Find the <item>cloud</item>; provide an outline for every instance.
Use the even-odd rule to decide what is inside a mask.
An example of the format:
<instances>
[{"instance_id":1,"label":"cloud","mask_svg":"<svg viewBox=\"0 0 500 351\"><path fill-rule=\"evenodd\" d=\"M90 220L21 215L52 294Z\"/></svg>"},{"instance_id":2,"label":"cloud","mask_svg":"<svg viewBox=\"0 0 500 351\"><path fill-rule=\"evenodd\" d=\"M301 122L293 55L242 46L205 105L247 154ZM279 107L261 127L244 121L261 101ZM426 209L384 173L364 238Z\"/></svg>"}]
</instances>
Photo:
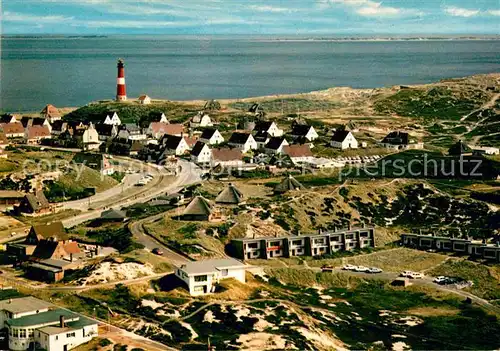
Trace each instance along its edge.
<instances>
[{"instance_id":1,"label":"cloud","mask_svg":"<svg viewBox=\"0 0 500 351\"><path fill-rule=\"evenodd\" d=\"M472 17L477 15L481 12L478 10L472 10L453 6L449 6L444 9L445 13L452 16L459 17Z\"/></svg>"},{"instance_id":2,"label":"cloud","mask_svg":"<svg viewBox=\"0 0 500 351\"><path fill-rule=\"evenodd\" d=\"M4 12L3 17L2 15L2 20L6 22L34 22L38 24L45 23L57 23L69 21L74 19L74 17L70 17L57 15L46 16L42 16L27 14L8 12Z\"/></svg>"},{"instance_id":3,"label":"cloud","mask_svg":"<svg viewBox=\"0 0 500 351\"><path fill-rule=\"evenodd\" d=\"M247 8L254 11L261 12L280 13L294 12L298 10L292 8L278 7L266 5L251 5L247 7Z\"/></svg>"},{"instance_id":4,"label":"cloud","mask_svg":"<svg viewBox=\"0 0 500 351\"><path fill-rule=\"evenodd\" d=\"M317 4L322 8L330 7L331 5L338 4L346 6L353 8L355 13L362 16L369 17L399 16L404 15L423 15L423 12L413 9L400 8L389 6L384 6L382 2L379 2L371 0L318 0Z\"/></svg>"},{"instance_id":5,"label":"cloud","mask_svg":"<svg viewBox=\"0 0 500 351\"><path fill-rule=\"evenodd\" d=\"M500 10L491 10L487 11L488 14L494 16L500 16Z\"/></svg>"}]
</instances>

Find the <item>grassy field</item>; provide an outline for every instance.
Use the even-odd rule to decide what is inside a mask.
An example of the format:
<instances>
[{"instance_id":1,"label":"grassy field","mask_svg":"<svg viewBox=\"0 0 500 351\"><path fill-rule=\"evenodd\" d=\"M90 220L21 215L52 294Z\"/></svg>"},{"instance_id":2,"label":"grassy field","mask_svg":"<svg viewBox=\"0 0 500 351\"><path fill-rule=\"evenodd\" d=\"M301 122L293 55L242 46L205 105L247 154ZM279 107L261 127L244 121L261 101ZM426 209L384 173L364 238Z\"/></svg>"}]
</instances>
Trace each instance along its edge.
<instances>
[{"instance_id":1,"label":"grassy field","mask_svg":"<svg viewBox=\"0 0 500 351\"><path fill-rule=\"evenodd\" d=\"M311 266L320 267L324 264L338 266L343 262L355 265L359 265L371 267L377 267L389 272L399 272L405 270L423 271L440 264L446 259L446 256L434 253L429 253L421 251L404 248L392 249L384 250L365 255L361 255L343 258L343 260L339 259L327 260L312 260L307 262Z\"/></svg>"},{"instance_id":2,"label":"grassy field","mask_svg":"<svg viewBox=\"0 0 500 351\"><path fill-rule=\"evenodd\" d=\"M6 152L8 156L6 159L2 158L0 160L0 175L4 175L11 173L19 172L23 171L27 173L34 173L47 172L56 170L59 165L67 164L73 158L73 153L48 150L40 151L39 148L33 148L26 146L8 148Z\"/></svg>"},{"instance_id":3,"label":"grassy field","mask_svg":"<svg viewBox=\"0 0 500 351\"><path fill-rule=\"evenodd\" d=\"M470 288L466 288L472 293L480 297L491 300L496 300L500 299L500 267L497 265L491 267L476 263L462 260L458 261L452 260L454 261L448 261L428 272L430 274L437 276L444 275L442 276L457 277L467 280L471 280L475 284Z\"/></svg>"},{"instance_id":4,"label":"grassy field","mask_svg":"<svg viewBox=\"0 0 500 351\"><path fill-rule=\"evenodd\" d=\"M109 189L119 184L117 180L109 176L103 176L97 171L84 166L79 174L75 169L65 173L55 181L46 183L46 190L45 194L49 201L53 202L68 201L88 197L93 193L86 190L92 188L97 192L101 192Z\"/></svg>"},{"instance_id":5,"label":"grassy field","mask_svg":"<svg viewBox=\"0 0 500 351\"><path fill-rule=\"evenodd\" d=\"M340 104L331 101L325 100L298 98L285 98L281 99L278 99L259 101L258 102L265 112L281 112L284 114L295 114L299 112L314 111L328 111L340 107ZM236 102L229 105L230 107L247 112L255 102Z\"/></svg>"}]
</instances>

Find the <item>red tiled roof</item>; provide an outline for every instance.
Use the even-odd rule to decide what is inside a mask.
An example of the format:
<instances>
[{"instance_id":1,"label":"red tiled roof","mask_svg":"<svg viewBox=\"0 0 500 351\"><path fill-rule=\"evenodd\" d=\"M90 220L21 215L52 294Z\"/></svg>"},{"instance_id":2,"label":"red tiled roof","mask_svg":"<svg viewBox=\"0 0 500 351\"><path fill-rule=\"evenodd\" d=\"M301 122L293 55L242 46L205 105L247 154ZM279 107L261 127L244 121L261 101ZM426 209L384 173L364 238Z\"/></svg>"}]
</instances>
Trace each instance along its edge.
<instances>
[{"instance_id":1,"label":"red tiled roof","mask_svg":"<svg viewBox=\"0 0 500 351\"><path fill-rule=\"evenodd\" d=\"M197 143L198 139L194 137L192 137L184 136L184 139L190 148L191 148Z\"/></svg>"},{"instance_id":2,"label":"red tiled roof","mask_svg":"<svg viewBox=\"0 0 500 351\"><path fill-rule=\"evenodd\" d=\"M0 126L4 132L5 134L9 134L24 133L24 128L21 123L8 123L6 124L1 124Z\"/></svg>"},{"instance_id":3,"label":"red tiled roof","mask_svg":"<svg viewBox=\"0 0 500 351\"><path fill-rule=\"evenodd\" d=\"M283 153L289 156L290 157L308 157L313 156L313 155L308 144L301 144L303 145L295 144L297 145L292 145L284 146L283 149Z\"/></svg>"},{"instance_id":4,"label":"red tiled roof","mask_svg":"<svg viewBox=\"0 0 500 351\"><path fill-rule=\"evenodd\" d=\"M49 104L41 111L42 115L49 117L61 117L59 110L54 106L50 104Z\"/></svg>"},{"instance_id":5,"label":"red tiled roof","mask_svg":"<svg viewBox=\"0 0 500 351\"><path fill-rule=\"evenodd\" d=\"M81 252L77 242L67 242L69 243L65 243L64 248L67 254L77 254Z\"/></svg>"},{"instance_id":6,"label":"red tiled roof","mask_svg":"<svg viewBox=\"0 0 500 351\"><path fill-rule=\"evenodd\" d=\"M146 95L142 95L137 99L141 101L142 101L146 99L148 96Z\"/></svg>"},{"instance_id":7,"label":"red tiled roof","mask_svg":"<svg viewBox=\"0 0 500 351\"><path fill-rule=\"evenodd\" d=\"M27 131L27 139L33 139L33 138L49 136L51 135L49 128L46 126L42 126L37 125L33 126L26 127Z\"/></svg>"},{"instance_id":8,"label":"red tiled roof","mask_svg":"<svg viewBox=\"0 0 500 351\"><path fill-rule=\"evenodd\" d=\"M243 156L241 151L237 149L222 148L220 149L213 149L212 152L213 159L217 161L227 161L242 160Z\"/></svg>"},{"instance_id":9,"label":"red tiled roof","mask_svg":"<svg viewBox=\"0 0 500 351\"><path fill-rule=\"evenodd\" d=\"M154 134L160 133L172 135L178 135L182 133L184 129L184 125L180 124L168 124L160 122L152 122L151 125L151 129Z\"/></svg>"}]
</instances>

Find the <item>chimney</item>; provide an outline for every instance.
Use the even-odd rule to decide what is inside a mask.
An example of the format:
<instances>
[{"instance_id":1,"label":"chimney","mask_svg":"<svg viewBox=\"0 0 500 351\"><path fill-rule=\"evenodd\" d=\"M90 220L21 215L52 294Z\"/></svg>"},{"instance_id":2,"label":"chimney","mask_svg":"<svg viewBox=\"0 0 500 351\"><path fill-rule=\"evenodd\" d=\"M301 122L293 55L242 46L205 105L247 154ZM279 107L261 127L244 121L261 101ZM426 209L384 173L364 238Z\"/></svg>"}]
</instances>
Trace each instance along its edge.
<instances>
[{"instance_id":1,"label":"chimney","mask_svg":"<svg viewBox=\"0 0 500 351\"><path fill-rule=\"evenodd\" d=\"M60 328L64 328L65 326L65 317L62 315L61 314L59 318L60 324Z\"/></svg>"},{"instance_id":2,"label":"chimney","mask_svg":"<svg viewBox=\"0 0 500 351\"><path fill-rule=\"evenodd\" d=\"M119 59L118 62L117 66L118 70L117 79L117 90L116 101L125 101L127 100L126 91L125 79L124 68L124 63L122 59Z\"/></svg>"},{"instance_id":3,"label":"chimney","mask_svg":"<svg viewBox=\"0 0 500 351\"><path fill-rule=\"evenodd\" d=\"M349 222L348 225L348 230L351 230L351 222Z\"/></svg>"},{"instance_id":4,"label":"chimney","mask_svg":"<svg viewBox=\"0 0 500 351\"><path fill-rule=\"evenodd\" d=\"M73 262L73 253L70 253L70 262Z\"/></svg>"}]
</instances>

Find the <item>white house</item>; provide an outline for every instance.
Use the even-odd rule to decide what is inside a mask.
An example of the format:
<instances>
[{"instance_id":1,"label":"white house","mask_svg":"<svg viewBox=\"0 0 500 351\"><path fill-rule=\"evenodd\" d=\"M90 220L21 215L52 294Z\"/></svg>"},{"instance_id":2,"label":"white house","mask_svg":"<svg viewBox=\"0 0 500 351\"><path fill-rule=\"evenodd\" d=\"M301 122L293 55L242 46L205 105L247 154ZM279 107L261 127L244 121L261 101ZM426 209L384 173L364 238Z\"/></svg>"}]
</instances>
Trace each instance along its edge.
<instances>
[{"instance_id":1,"label":"white house","mask_svg":"<svg viewBox=\"0 0 500 351\"><path fill-rule=\"evenodd\" d=\"M228 142L229 146L235 147L242 151L244 153L248 152L250 150L256 150L258 147L257 143L251 134L238 132L234 132L231 136Z\"/></svg>"},{"instance_id":2,"label":"white house","mask_svg":"<svg viewBox=\"0 0 500 351\"><path fill-rule=\"evenodd\" d=\"M201 141L209 145L215 145L220 144L224 142L224 138L218 130L214 128L207 128L205 129L204 129L199 139Z\"/></svg>"},{"instance_id":3,"label":"white house","mask_svg":"<svg viewBox=\"0 0 500 351\"><path fill-rule=\"evenodd\" d=\"M167 135L169 134L163 136L159 143L161 145L164 147L163 153L167 155L175 155L179 156L185 154L190 148L183 136Z\"/></svg>"},{"instance_id":4,"label":"white house","mask_svg":"<svg viewBox=\"0 0 500 351\"><path fill-rule=\"evenodd\" d=\"M312 141L318 138L318 135L313 126L311 126L304 124L294 124L292 128L291 135L293 139L304 139L308 141Z\"/></svg>"},{"instance_id":5,"label":"white house","mask_svg":"<svg viewBox=\"0 0 500 351\"><path fill-rule=\"evenodd\" d=\"M245 264L232 258L228 258L224 259L219 259L190 262L182 265L175 270L175 275L187 285L190 294L193 296L208 294L214 292L217 283L219 283L221 279L233 278L245 284L245 271L247 267Z\"/></svg>"},{"instance_id":6,"label":"white house","mask_svg":"<svg viewBox=\"0 0 500 351\"><path fill-rule=\"evenodd\" d=\"M255 124L255 126L253 130L254 133L264 133L264 132L273 137L279 137L283 135L284 134L283 130L279 128L275 122L265 121L260 121Z\"/></svg>"},{"instance_id":7,"label":"white house","mask_svg":"<svg viewBox=\"0 0 500 351\"><path fill-rule=\"evenodd\" d=\"M105 124L114 125L118 126L122 124L120 119L116 112L114 112L112 116L107 115L103 123Z\"/></svg>"},{"instance_id":8,"label":"white house","mask_svg":"<svg viewBox=\"0 0 500 351\"><path fill-rule=\"evenodd\" d=\"M238 169L244 165L243 159L243 155L241 151L237 149L223 148L218 149L212 149L212 166L231 167Z\"/></svg>"},{"instance_id":9,"label":"white house","mask_svg":"<svg viewBox=\"0 0 500 351\"><path fill-rule=\"evenodd\" d=\"M208 145L203 142L199 141L194 145L194 146L191 152L191 160L196 163L210 163L212 157L212 153L211 150Z\"/></svg>"},{"instance_id":10,"label":"white house","mask_svg":"<svg viewBox=\"0 0 500 351\"><path fill-rule=\"evenodd\" d=\"M358 147L358 143L357 141L351 132L346 130L338 130L340 131L336 131L331 140L331 145L332 147L342 149L342 150L347 149L357 149Z\"/></svg>"},{"instance_id":11,"label":"white house","mask_svg":"<svg viewBox=\"0 0 500 351\"><path fill-rule=\"evenodd\" d=\"M169 122L166 116L163 112L154 112L150 113L150 119L149 117L150 122L155 122L168 124Z\"/></svg>"},{"instance_id":12,"label":"white house","mask_svg":"<svg viewBox=\"0 0 500 351\"><path fill-rule=\"evenodd\" d=\"M271 137L269 141L265 146L265 150L264 150L266 154L278 154L282 152L284 146L288 146L289 144L285 138L283 137Z\"/></svg>"},{"instance_id":13,"label":"white house","mask_svg":"<svg viewBox=\"0 0 500 351\"><path fill-rule=\"evenodd\" d=\"M60 309L51 304L33 297L21 297L0 301L0 327L8 329L9 349L17 351L32 349L33 344L38 343L44 349L48 351L60 351L69 350L89 341L94 337L98 336L98 326L97 322L65 309Z\"/></svg>"},{"instance_id":14,"label":"white house","mask_svg":"<svg viewBox=\"0 0 500 351\"><path fill-rule=\"evenodd\" d=\"M99 135L92 122L89 126L83 133L82 138L82 145L84 150L87 151L99 149L99 147L101 143L99 139Z\"/></svg>"},{"instance_id":15,"label":"white house","mask_svg":"<svg viewBox=\"0 0 500 351\"><path fill-rule=\"evenodd\" d=\"M147 105L151 103L151 98L147 95L141 95L138 99L138 101L140 104Z\"/></svg>"},{"instance_id":16,"label":"white house","mask_svg":"<svg viewBox=\"0 0 500 351\"><path fill-rule=\"evenodd\" d=\"M191 119L190 126L194 128L201 127L208 127L213 125L213 124L209 115L202 111L201 111Z\"/></svg>"},{"instance_id":17,"label":"white house","mask_svg":"<svg viewBox=\"0 0 500 351\"><path fill-rule=\"evenodd\" d=\"M310 148L309 144L296 144L292 145L284 146L282 152L290 157L291 161L296 165L302 163L311 163L314 158L313 154Z\"/></svg>"}]
</instances>

